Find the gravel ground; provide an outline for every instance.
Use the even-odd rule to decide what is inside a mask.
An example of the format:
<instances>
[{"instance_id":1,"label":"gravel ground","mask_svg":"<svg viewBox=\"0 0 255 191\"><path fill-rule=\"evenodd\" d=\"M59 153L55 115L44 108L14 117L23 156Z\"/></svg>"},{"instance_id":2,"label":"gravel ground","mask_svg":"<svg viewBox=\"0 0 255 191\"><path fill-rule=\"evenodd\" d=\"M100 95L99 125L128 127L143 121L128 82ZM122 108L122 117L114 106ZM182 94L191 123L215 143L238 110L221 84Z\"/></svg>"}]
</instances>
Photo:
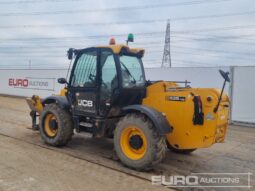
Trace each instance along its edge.
<instances>
[{"instance_id":1,"label":"gravel ground","mask_svg":"<svg viewBox=\"0 0 255 191\"><path fill-rule=\"evenodd\" d=\"M152 186L150 182L133 177L95 164L44 148L0 135L0 155L1 153L0 162L0 190L39 190L46 191L53 190L51 191L60 190L64 191L67 190L110 190L108 191L116 190L164 190L164 187Z\"/></svg>"},{"instance_id":2,"label":"gravel ground","mask_svg":"<svg viewBox=\"0 0 255 191\"><path fill-rule=\"evenodd\" d=\"M24 99L7 97L0 96L0 190L96 190L156 190L167 189L162 186L155 186L150 184L151 175L189 175L194 172L203 172L220 173L224 172L233 173L245 173L250 172L254 174L255 164L255 141L254 137L255 133L255 128L251 128L238 126L230 126L227 135L226 141L222 144L216 144L207 149L199 149L190 155L180 155L168 151L165 161L150 172L137 172L124 167L117 159L113 149L112 140L106 139L93 139L81 134L75 135L72 140L66 147L58 148L50 147L44 144L40 138L39 133L31 130L31 120L29 116L29 110ZM254 177L251 175L251 185L254 185ZM202 188L199 190L214 190L216 189ZM234 190L247 190L242 188L235 188ZM245 178L240 181L246 182ZM228 189L224 188L219 190L226 190ZM230 188L228 190L234 189Z\"/></svg>"}]
</instances>

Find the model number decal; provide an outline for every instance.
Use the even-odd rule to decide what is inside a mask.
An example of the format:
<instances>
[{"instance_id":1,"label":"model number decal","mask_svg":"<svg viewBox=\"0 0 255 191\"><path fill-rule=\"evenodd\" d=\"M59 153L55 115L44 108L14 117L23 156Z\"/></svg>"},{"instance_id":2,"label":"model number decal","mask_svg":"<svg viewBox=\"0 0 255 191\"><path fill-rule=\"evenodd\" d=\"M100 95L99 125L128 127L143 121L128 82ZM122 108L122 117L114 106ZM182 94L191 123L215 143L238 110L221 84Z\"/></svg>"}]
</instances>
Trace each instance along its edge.
<instances>
[{"instance_id":1,"label":"model number decal","mask_svg":"<svg viewBox=\"0 0 255 191\"><path fill-rule=\"evenodd\" d=\"M167 100L172 101L178 101L185 102L185 97L175 96L171 96L167 97Z\"/></svg>"},{"instance_id":2,"label":"model number decal","mask_svg":"<svg viewBox=\"0 0 255 191\"><path fill-rule=\"evenodd\" d=\"M78 106L89 107L93 107L93 101L89 100L84 100L78 99Z\"/></svg>"}]
</instances>

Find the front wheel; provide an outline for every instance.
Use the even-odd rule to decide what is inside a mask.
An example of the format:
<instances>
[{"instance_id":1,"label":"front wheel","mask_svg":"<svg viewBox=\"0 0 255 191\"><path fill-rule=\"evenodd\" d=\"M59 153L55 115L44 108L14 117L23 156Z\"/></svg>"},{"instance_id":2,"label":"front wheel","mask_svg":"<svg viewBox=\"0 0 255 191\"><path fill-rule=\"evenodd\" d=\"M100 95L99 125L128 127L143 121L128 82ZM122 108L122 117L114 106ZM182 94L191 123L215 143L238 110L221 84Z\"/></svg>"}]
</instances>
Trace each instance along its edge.
<instances>
[{"instance_id":1,"label":"front wheel","mask_svg":"<svg viewBox=\"0 0 255 191\"><path fill-rule=\"evenodd\" d=\"M56 104L50 104L45 106L41 114L39 128L41 137L45 143L46 143L53 146L61 146L65 145L70 141L73 134L73 124L70 113L69 112L61 108Z\"/></svg>"},{"instance_id":2,"label":"front wheel","mask_svg":"<svg viewBox=\"0 0 255 191\"><path fill-rule=\"evenodd\" d=\"M141 114L128 114L119 121L116 127L114 134L114 145L116 153L122 163L131 168L138 170L146 170L152 168L152 166L162 161L165 155L166 147L165 136L159 135L151 121L145 116Z\"/></svg>"}]
</instances>

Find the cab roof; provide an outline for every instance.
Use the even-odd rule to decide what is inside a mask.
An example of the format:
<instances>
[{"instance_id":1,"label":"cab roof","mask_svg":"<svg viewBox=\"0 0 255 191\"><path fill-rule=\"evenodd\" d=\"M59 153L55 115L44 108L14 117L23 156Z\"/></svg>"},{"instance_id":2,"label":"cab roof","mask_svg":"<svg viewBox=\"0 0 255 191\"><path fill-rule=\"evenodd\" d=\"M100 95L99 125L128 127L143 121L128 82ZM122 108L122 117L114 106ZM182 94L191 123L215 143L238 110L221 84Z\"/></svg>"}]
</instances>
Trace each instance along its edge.
<instances>
[{"instance_id":1,"label":"cab roof","mask_svg":"<svg viewBox=\"0 0 255 191\"><path fill-rule=\"evenodd\" d=\"M142 56L141 57L143 56L145 51L144 49L136 48L131 48L128 46L121 44L117 44L119 45L113 45L101 46L97 46L97 48L108 48L112 49L113 53L115 54L119 54L123 51L127 52L128 53L138 54Z\"/></svg>"}]
</instances>

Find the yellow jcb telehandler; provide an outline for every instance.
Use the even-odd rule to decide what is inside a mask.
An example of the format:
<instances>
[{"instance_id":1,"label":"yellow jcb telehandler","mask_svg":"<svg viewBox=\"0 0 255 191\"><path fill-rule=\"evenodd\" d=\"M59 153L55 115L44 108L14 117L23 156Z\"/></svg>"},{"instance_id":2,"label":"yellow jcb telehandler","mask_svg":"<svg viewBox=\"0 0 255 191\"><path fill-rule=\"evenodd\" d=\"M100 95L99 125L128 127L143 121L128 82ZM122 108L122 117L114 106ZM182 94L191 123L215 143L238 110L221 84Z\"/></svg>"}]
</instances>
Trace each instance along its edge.
<instances>
[{"instance_id":1,"label":"yellow jcb telehandler","mask_svg":"<svg viewBox=\"0 0 255 191\"><path fill-rule=\"evenodd\" d=\"M183 87L179 83L167 81L146 81L142 59L145 50L131 48L126 45L116 45L113 39L109 46L94 47L77 50L69 48L68 59L74 60L69 79L62 78L58 79L58 83L66 85L59 95L53 95L43 99L35 95L27 100L31 110L33 129L39 131L44 142L53 146L61 146L67 144L71 139L74 131L78 132L89 132L95 137L108 137L114 139L114 147L117 155L122 163L131 168L138 170L147 169L162 161L168 148L176 152L189 153L196 149L208 147L215 143L223 142L226 134L228 123L229 99L223 92L226 83L230 80L227 72L219 71L224 79L224 85L221 91L211 88L192 88L188 85ZM39 115L39 126L36 122Z\"/></svg>"}]
</instances>

